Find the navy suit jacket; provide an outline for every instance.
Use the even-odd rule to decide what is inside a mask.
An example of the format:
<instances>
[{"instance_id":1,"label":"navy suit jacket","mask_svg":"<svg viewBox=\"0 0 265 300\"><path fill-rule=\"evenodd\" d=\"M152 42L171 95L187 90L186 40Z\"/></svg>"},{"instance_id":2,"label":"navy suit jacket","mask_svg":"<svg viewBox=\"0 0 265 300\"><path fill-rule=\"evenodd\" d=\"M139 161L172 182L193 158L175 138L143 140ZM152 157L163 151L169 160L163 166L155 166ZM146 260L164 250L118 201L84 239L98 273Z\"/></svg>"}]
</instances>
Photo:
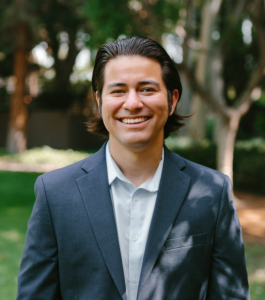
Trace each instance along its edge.
<instances>
[{"instance_id":1,"label":"navy suit jacket","mask_svg":"<svg viewBox=\"0 0 265 300\"><path fill-rule=\"evenodd\" d=\"M228 177L220 173L189 161L173 153L165 148L165 159L157 198L144 256L138 291L138 300L222 300L242 300L249 299L249 293L241 229L231 195L231 185ZM18 287L17 300L117 300L126 299L125 284L116 226L108 182L105 154L105 145L98 152L83 160L67 167L44 174L37 179L35 187L36 199L29 223L23 255L18 277Z\"/></svg>"}]
</instances>

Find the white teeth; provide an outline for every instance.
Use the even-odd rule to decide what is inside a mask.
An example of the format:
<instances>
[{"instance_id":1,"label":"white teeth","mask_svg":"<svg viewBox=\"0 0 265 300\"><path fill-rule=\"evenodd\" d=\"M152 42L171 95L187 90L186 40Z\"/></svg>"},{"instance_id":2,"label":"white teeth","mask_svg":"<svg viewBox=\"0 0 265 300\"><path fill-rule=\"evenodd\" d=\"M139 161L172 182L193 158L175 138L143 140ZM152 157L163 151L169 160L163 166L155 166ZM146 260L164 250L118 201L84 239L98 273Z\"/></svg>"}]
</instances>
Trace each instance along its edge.
<instances>
[{"instance_id":1,"label":"white teeth","mask_svg":"<svg viewBox=\"0 0 265 300\"><path fill-rule=\"evenodd\" d=\"M147 117L140 117L142 118L130 119L121 119L122 122L128 124L138 123L143 122L147 120Z\"/></svg>"}]
</instances>

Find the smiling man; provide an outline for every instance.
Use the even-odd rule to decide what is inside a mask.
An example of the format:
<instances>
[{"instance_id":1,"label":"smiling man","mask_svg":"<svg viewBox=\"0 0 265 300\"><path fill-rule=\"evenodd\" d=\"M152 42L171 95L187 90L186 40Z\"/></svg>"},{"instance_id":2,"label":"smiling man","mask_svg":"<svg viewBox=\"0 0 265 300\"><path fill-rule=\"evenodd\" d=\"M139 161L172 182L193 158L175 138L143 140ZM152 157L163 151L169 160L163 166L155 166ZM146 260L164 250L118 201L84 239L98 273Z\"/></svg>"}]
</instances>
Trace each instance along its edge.
<instances>
[{"instance_id":1,"label":"smiling man","mask_svg":"<svg viewBox=\"0 0 265 300\"><path fill-rule=\"evenodd\" d=\"M181 96L182 88L176 67L162 47L150 39L135 36L103 45L99 50L96 58L92 82L100 113L88 122L89 131L105 136L109 140L98 152L86 159L70 166L40 176L35 185L36 200L28 226L27 236L18 278L18 300L43 300L72 299L100 300L112 299L143 300L217 300L222 299L249 300L249 294L241 229L231 195L231 184L227 176L189 161L169 151L164 145L164 139L172 132L180 128L185 117L177 114L176 106Z\"/></svg>"}]
</instances>

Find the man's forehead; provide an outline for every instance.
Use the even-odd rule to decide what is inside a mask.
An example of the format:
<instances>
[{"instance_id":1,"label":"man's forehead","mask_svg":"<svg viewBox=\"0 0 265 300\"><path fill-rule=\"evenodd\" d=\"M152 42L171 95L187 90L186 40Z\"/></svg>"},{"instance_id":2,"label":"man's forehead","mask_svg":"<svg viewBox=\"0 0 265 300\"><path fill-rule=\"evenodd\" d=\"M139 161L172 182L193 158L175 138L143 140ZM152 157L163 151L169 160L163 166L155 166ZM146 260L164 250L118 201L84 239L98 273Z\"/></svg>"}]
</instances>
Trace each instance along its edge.
<instances>
[{"instance_id":1,"label":"man's forehead","mask_svg":"<svg viewBox=\"0 0 265 300\"><path fill-rule=\"evenodd\" d=\"M158 81L162 80L161 72L161 68L160 64L156 60L140 56L119 56L109 60L105 66L104 79L104 83L109 84L116 82L121 82L134 80L141 81Z\"/></svg>"}]
</instances>

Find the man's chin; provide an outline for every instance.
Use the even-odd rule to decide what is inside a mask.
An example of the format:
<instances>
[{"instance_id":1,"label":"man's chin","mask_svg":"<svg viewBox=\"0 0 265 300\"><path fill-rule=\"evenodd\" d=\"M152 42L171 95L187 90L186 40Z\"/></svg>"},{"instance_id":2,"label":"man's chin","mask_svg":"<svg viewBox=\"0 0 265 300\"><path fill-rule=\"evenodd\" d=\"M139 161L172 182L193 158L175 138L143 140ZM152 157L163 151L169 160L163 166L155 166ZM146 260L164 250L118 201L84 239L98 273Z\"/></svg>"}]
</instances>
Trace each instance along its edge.
<instances>
[{"instance_id":1,"label":"man's chin","mask_svg":"<svg viewBox=\"0 0 265 300\"><path fill-rule=\"evenodd\" d=\"M128 137L123 139L122 143L126 148L137 149L139 150L144 149L150 144L151 144L151 140L150 137L139 136L135 136L133 137Z\"/></svg>"},{"instance_id":2,"label":"man's chin","mask_svg":"<svg viewBox=\"0 0 265 300\"><path fill-rule=\"evenodd\" d=\"M126 132L128 133L117 135L118 134L112 135L110 135L110 140L113 140L113 143L116 144L116 147L122 147L126 148L140 151L146 149L150 146L159 144L159 142L162 138L163 141L163 135L157 134L154 136L148 132Z\"/></svg>"}]
</instances>

